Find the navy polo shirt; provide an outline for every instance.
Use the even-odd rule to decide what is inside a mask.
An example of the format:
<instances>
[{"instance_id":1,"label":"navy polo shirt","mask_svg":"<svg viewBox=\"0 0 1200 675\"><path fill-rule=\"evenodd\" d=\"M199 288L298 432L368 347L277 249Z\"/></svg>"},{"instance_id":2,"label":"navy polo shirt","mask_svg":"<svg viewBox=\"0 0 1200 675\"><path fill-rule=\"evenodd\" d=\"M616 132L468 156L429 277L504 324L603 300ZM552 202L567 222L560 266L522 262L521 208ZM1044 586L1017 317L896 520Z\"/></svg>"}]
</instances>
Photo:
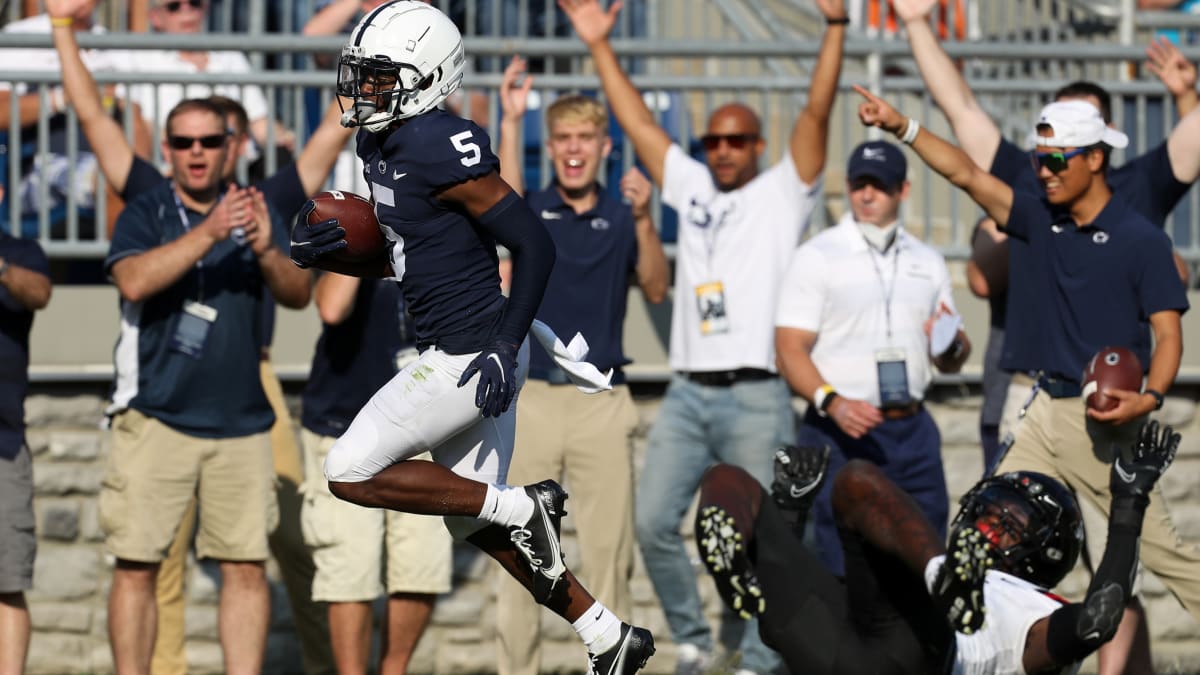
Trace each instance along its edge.
<instances>
[{"instance_id":1,"label":"navy polo shirt","mask_svg":"<svg viewBox=\"0 0 1200 675\"><path fill-rule=\"evenodd\" d=\"M1039 286L1037 265L1028 243L1017 239L1010 239L1008 305L1006 309L1005 337L1001 368L1011 372L1026 372L1033 369L1020 365L1038 361L1048 336L1044 336L1040 324L1030 318L1044 290ZM1107 177L1109 186L1132 210L1160 228L1164 226L1166 218L1190 186L1174 179L1165 142L1117 168L1110 168ZM991 169L992 174L1019 192L1035 195L1044 195L1044 189L1030 161L1030 155L1006 139L1001 139ZM1149 329L1143 325L1139 342L1149 341ZM1080 371L1070 376L1073 381L1080 377ZM1015 225L1010 217L1009 229Z\"/></svg>"},{"instance_id":2,"label":"navy polo shirt","mask_svg":"<svg viewBox=\"0 0 1200 675\"><path fill-rule=\"evenodd\" d=\"M117 378L113 395L114 410L130 406L182 432L201 437L222 438L242 436L264 431L274 423L274 415L262 389L259 373L263 277L253 251L228 240L216 243L201 261L168 288L139 304L121 300L122 330L115 352ZM206 215L185 209L186 224L182 222L171 182L165 182L132 200L119 216L105 265L106 272L123 257L139 254L175 240L204 219ZM172 338L187 300L199 300L217 311L200 358L194 358L171 349ZM272 228L273 243L286 251L290 235L282 228Z\"/></svg>"},{"instance_id":3,"label":"navy polo shirt","mask_svg":"<svg viewBox=\"0 0 1200 675\"><path fill-rule=\"evenodd\" d=\"M309 378L302 395L302 427L320 435L339 437L372 395L391 379L396 372L396 357L401 350L415 346L415 332L406 311L399 284L394 281L363 279L360 283L350 315L339 324L324 324L316 345Z\"/></svg>"},{"instance_id":4,"label":"navy polo shirt","mask_svg":"<svg viewBox=\"0 0 1200 675\"><path fill-rule=\"evenodd\" d=\"M4 286L0 285L0 458L13 459L25 442L24 400L28 389L29 336L33 320L33 312L25 308ZM21 267L49 277L49 266L47 257L36 240L16 238L0 230L0 256L11 265Z\"/></svg>"},{"instance_id":5,"label":"navy polo shirt","mask_svg":"<svg viewBox=\"0 0 1200 675\"><path fill-rule=\"evenodd\" d=\"M1020 299L1022 309L1016 323L1040 327L1041 342L1037 349L1012 349L1007 339L1001 367L1016 371L1044 371L1047 375L1078 382L1086 364L1095 352L1107 345L1126 346L1135 352L1145 368L1149 366L1151 346L1145 326L1150 315L1165 310L1187 311L1188 301L1172 260L1171 244L1165 232L1141 215L1120 195L1114 195L1091 224L1078 227L1065 211L1053 208L1044 198L1017 190L1014 194L1012 212L1005 230L1028 253L1027 288L1009 294L1012 300Z\"/></svg>"},{"instance_id":6,"label":"navy polo shirt","mask_svg":"<svg viewBox=\"0 0 1200 675\"><path fill-rule=\"evenodd\" d=\"M557 257L536 316L566 342L578 331L587 339L589 346L588 360L603 371L630 363L623 351L622 338L630 277L635 271L637 260L637 243L634 219L630 207L613 198L597 187L598 199L594 208L578 215L563 199L556 186L552 185L527 196L528 203L544 224L556 246ZM535 341L531 341L530 377L544 376L556 367L548 353Z\"/></svg>"},{"instance_id":7,"label":"navy polo shirt","mask_svg":"<svg viewBox=\"0 0 1200 675\"><path fill-rule=\"evenodd\" d=\"M262 192L271 210L280 217L273 220L273 229L284 228L290 236L291 225L297 213L307 200L306 194L295 163L289 163L274 174L254 186ZM141 194L150 191L169 180L149 162L135 155L126 183L120 197L128 203ZM262 338L262 347L269 347L273 338L276 304L268 288L263 285Z\"/></svg>"}]
</instances>

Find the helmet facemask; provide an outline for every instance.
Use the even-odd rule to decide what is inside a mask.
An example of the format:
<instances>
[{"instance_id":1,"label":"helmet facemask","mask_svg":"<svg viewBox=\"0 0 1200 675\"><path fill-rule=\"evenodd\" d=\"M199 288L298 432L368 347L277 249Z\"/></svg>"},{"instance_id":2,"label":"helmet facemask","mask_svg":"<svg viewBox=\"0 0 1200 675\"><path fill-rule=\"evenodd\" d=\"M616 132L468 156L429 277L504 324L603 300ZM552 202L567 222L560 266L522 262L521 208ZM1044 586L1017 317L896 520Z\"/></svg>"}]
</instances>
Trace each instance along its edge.
<instances>
[{"instance_id":1,"label":"helmet facemask","mask_svg":"<svg viewBox=\"0 0 1200 675\"><path fill-rule=\"evenodd\" d=\"M432 76L423 77L416 67L405 63L397 63L385 58L374 58L354 55L358 48L347 46L339 62L337 92L340 97L353 101L349 110L343 105L342 124L347 127L362 126L373 132L380 131L403 117L397 113L401 106L414 98L432 82Z\"/></svg>"},{"instance_id":2,"label":"helmet facemask","mask_svg":"<svg viewBox=\"0 0 1200 675\"><path fill-rule=\"evenodd\" d=\"M981 483L963 497L961 510L953 522L953 528L973 527L982 533L991 546L998 569L1046 588L1055 586L1076 563L1082 544L1082 534L1078 507L1065 488L1048 478L1031 472L1020 472L994 477Z\"/></svg>"}]
</instances>

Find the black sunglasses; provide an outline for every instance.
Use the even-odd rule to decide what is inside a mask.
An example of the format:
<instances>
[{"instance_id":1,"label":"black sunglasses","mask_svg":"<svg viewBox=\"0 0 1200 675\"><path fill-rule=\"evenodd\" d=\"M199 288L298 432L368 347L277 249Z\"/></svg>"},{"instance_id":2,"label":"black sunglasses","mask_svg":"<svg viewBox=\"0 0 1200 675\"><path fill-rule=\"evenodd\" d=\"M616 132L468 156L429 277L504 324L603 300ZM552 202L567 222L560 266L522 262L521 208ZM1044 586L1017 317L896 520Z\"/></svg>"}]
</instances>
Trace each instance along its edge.
<instances>
[{"instance_id":1,"label":"black sunglasses","mask_svg":"<svg viewBox=\"0 0 1200 675\"><path fill-rule=\"evenodd\" d=\"M217 134L195 137L176 135L172 135L168 137L168 144L172 149L181 151L186 150L190 150L197 141L204 149L213 149L220 148L227 140L229 134L225 134Z\"/></svg>"},{"instance_id":2,"label":"black sunglasses","mask_svg":"<svg viewBox=\"0 0 1200 675\"><path fill-rule=\"evenodd\" d=\"M722 142L727 143L731 149L738 150L744 149L748 144L756 141L760 137L755 133L743 133L739 134L706 134L700 138L701 143L706 151L712 151L718 149Z\"/></svg>"},{"instance_id":3,"label":"black sunglasses","mask_svg":"<svg viewBox=\"0 0 1200 675\"><path fill-rule=\"evenodd\" d=\"M181 10L185 4L194 9L202 9L207 5L207 0L172 0L161 5L169 12L175 13Z\"/></svg>"},{"instance_id":4,"label":"black sunglasses","mask_svg":"<svg viewBox=\"0 0 1200 675\"><path fill-rule=\"evenodd\" d=\"M1060 173L1068 168L1069 160L1090 150L1092 146L1078 148L1067 152L1051 152L1041 153L1034 151L1030 153L1030 158L1033 169L1037 171L1044 167L1054 174Z\"/></svg>"}]
</instances>

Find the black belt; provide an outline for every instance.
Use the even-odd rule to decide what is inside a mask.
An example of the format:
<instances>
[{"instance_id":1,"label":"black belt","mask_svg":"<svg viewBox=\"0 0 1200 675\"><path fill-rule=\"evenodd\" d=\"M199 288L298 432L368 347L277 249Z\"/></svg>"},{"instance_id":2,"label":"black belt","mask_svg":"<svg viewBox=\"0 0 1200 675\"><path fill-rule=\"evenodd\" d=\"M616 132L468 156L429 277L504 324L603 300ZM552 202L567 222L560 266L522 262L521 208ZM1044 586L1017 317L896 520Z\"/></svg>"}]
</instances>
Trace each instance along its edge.
<instances>
[{"instance_id":1,"label":"black belt","mask_svg":"<svg viewBox=\"0 0 1200 675\"><path fill-rule=\"evenodd\" d=\"M885 419L893 420L909 418L922 410L922 403L918 401L904 406L884 408L880 410Z\"/></svg>"},{"instance_id":2,"label":"black belt","mask_svg":"<svg viewBox=\"0 0 1200 675\"><path fill-rule=\"evenodd\" d=\"M1037 381L1039 389L1046 392L1052 398L1064 398L1079 397L1081 394L1081 387L1078 383L1068 380L1048 377L1044 375L1039 375Z\"/></svg>"},{"instance_id":3,"label":"black belt","mask_svg":"<svg viewBox=\"0 0 1200 675\"><path fill-rule=\"evenodd\" d=\"M749 368L741 368L736 370L716 371L702 371L682 372L678 373L690 381L706 386L723 387L731 386L740 382L759 381L775 378L776 374L763 369Z\"/></svg>"},{"instance_id":4,"label":"black belt","mask_svg":"<svg viewBox=\"0 0 1200 675\"><path fill-rule=\"evenodd\" d=\"M553 367L548 369L534 368L529 369L527 377L529 379L540 380L552 385L562 385L573 384L564 370L557 367ZM626 383L626 378L621 368L614 368L611 383L613 385L620 385ZM604 368L599 370L604 373Z\"/></svg>"}]
</instances>

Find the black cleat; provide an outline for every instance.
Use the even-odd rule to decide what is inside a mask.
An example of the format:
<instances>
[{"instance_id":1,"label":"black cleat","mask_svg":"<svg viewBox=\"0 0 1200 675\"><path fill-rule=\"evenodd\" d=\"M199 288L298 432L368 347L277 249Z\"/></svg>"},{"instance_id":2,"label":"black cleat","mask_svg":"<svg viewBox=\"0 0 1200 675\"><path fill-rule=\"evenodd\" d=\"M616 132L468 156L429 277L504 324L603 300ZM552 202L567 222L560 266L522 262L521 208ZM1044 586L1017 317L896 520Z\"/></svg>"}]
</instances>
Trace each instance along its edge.
<instances>
[{"instance_id":1,"label":"black cleat","mask_svg":"<svg viewBox=\"0 0 1200 675\"><path fill-rule=\"evenodd\" d=\"M566 514L564 503L568 496L558 483L552 480L547 480L524 487L527 495L533 500L534 508L531 517L524 525L509 527L510 538L519 553L530 564L533 581L533 596L538 603L544 603L550 596L566 570L561 549L560 538L561 519Z\"/></svg>"},{"instance_id":2,"label":"black cleat","mask_svg":"<svg viewBox=\"0 0 1200 675\"><path fill-rule=\"evenodd\" d=\"M734 519L721 507L712 505L703 508L697 519L695 533L702 560L715 582L719 593L726 604L745 620L765 612L765 599L755 573L747 556L742 535L737 529Z\"/></svg>"},{"instance_id":3,"label":"black cleat","mask_svg":"<svg viewBox=\"0 0 1200 675\"><path fill-rule=\"evenodd\" d=\"M974 527L961 527L954 532L945 559L934 583L934 600L943 610L951 626L955 631L969 635L980 629L985 622L984 585L986 573L993 563L990 544L982 533Z\"/></svg>"},{"instance_id":4,"label":"black cleat","mask_svg":"<svg viewBox=\"0 0 1200 675\"><path fill-rule=\"evenodd\" d=\"M621 637L618 643L601 654L589 654L589 675L631 675L641 669L655 652L653 637L648 630L622 623L621 628Z\"/></svg>"},{"instance_id":5,"label":"black cleat","mask_svg":"<svg viewBox=\"0 0 1200 675\"><path fill-rule=\"evenodd\" d=\"M806 515L825 480L831 451L828 446L818 447L797 447L786 444L775 451L774 466L774 477L771 487L771 495L778 508Z\"/></svg>"}]
</instances>

